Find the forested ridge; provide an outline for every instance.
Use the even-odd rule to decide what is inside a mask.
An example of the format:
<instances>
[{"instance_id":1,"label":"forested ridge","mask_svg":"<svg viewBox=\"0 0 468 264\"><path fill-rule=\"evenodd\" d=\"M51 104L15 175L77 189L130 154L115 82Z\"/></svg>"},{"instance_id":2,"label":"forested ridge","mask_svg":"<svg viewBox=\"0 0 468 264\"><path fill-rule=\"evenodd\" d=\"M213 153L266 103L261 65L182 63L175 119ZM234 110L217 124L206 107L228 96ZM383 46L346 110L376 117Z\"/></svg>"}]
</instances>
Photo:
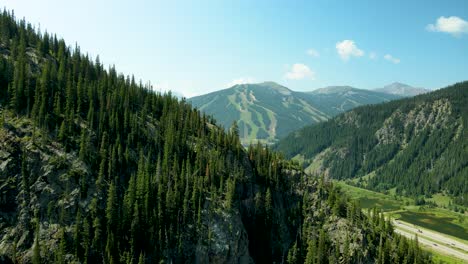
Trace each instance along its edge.
<instances>
[{"instance_id":1,"label":"forested ridge","mask_svg":"<svg viewBox=\"0 0 468 264\"><path fill-rule=\"evenodd\" d=\"M222 126L228 128L235 120L238 124L242 143L246 146L259 141L263 143L273 144L290 133L305 126L322 122L348 110L361 105L373 104L397 99L401 96L344 86L327 87L308 92L300 92L291 90L274 82L265 82L256 84L239 84L229 88L187 99L194 106L207 114L213 115Z\"/></svg>"},{"instance_id":2,"label":"forested ridge","mask_svg":"<svg viewBox=\"0 0 468 264\"><path fill-rule=\"evenodd\" d=\"M468 112L468 82L461 82L440 90L410 98L377 105L360 107L321 124L307 127L291 134L277 145L277 149L283 151L287 157L293 157L299 154L306 160L306 166L314 162L318 172L325 171L332 177L338 179L347 179L361 177L361 185L379 191L385 191L396 187L396 193L411 196L429 195L436 193L444 193L453 197L455 202L461 205L468 205Z\"/></svg>"},{"instance_id":3,"label":"forested ridge","mask_svg":"<svg viewBox=\"0 0 468 264\"><path fill-rule=\"evenodd\" d=\"M114 67L105 70L98 58L94 60L81 53L77 44L73 49L54 35L39 32L24 20L17 21L12 13L4 10L0 18L0 261L6 263L264 263L430 263L432 258L419 248L417 243L394 234L391 224L375 211L365 215L358 206L350 201L330 182L322 178L307 177L300 168L262 145L251 146L247 151L241 146L236 124L226 133L211 117L203 115L184 101L167 94L155 93L150 86L118 73Z\"/></svg>"}]
</instances>

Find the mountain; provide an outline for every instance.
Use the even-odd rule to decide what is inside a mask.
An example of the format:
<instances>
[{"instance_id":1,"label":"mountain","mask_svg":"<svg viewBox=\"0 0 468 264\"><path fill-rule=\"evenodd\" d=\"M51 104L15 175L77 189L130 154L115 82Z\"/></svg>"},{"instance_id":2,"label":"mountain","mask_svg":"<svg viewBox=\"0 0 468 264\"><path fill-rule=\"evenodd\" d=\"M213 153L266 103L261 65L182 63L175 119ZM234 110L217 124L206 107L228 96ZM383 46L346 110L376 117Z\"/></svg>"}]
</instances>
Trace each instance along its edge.
<instances>
[{"instance_id":1,"label":"mountain","mask_svg":"<svg viewBox=\"0 0 468 264\"><path fill-rule=\"evenodd\" d=\"M409 85L397 82L393 83L385 86L384 87L375 89L374 91L384 93L396 95L403 97L409 97L430 92L430 90L422 88L418 88L410 86Z\"/></svg>"},{"instance_id":2,"label":"mountain","mask_svg":"<svg viewBox=\"0 0 468 264\"><path fill-rule=\"evenodd\" d=\"M320 106L320 108L328 109L327 112L333 116L344 112L356 107L363 105L382 103L401 98L401 96L378 92L370 90L360 89L349 86L329 86L324 88L320 88L308 93L312 96L311 100L313 100L315 104Z\"/></svg>"},{"instance_id":3,"label":"mountain","mask_svg":"<svg viewBox=\"0 0 468 264\"><path fill-rule=\"evenodd\" d=\"M208 114L213 116L226 128L230 127L234 121L238 122L241 139L245 145L257 140L263 142L272 143L285 136L290 132L310 124L321 122L326 120L337 114L363 104L373 104L400 98L399 96L392 95L348 87L323 88L309 93L293 91L274 82L266 82L257 84L246 84L236 85L230 88L187 99L195 107Z\"/></svg>"},{"instance_id":4,"label":"mountain","mask_svg":"<svg viewBox=\"0 0 468 264\"><path fill-rule=\"evenodd\" d=\"M417 241L410 241L394 233L391 224L375 210L370 218L327 179L305 177L301 168L260 144L245 150L240 144L236 128L227 131L216 125L215 121L170 94L160 94L122 74L113 67L106 70L98 59L94 61L82 53L77 45L73 50L63 41L46 33L40 35L24 20L17 22L11 13L4 11L0 16L0 114L0 263L293 263L369 263L386 260L394 264L403 259L409 263L432 263L431 256L419 249Z\"/></svg>"},{"instance_id":5,"label":"mountain","mask_svg":"<svg viewBox=\"0 0 468 264\"><path fill-rule=\"evenodd\" d=\"M317 123L328 119L329 115L312 105L307 94L294 92L283 86L272 82L266 82L257 84L246 84L236 85L230 88L199 96L187 100L200 110L215 117L219 121L221 125L228 128L234 121L238 121L238 125L241 138L244 142L249 143L257 139L268 142L273 142L278 138L284 136L291 131L300 128L306 124Z\"/></svg>"},{"instance_id":6,"label":"mountain","mask_svg":"<svg viewBox=\"0 0 468 264\"><path fill-rule=\"evenodd\" d=\"M412 196L446 193L454 197L456 202L464 205L468 205L468 112L468 82L463 82L440 90L410 98L377 105L359 107L320 124L307 127L290 134L275 147L290 158L294 157L304 160L309 172L326 173L332 178L341 179L358 178L363 181L363 185L374 190L383 191L395 188L397 193Z\"/></svg>"}]
</instances>

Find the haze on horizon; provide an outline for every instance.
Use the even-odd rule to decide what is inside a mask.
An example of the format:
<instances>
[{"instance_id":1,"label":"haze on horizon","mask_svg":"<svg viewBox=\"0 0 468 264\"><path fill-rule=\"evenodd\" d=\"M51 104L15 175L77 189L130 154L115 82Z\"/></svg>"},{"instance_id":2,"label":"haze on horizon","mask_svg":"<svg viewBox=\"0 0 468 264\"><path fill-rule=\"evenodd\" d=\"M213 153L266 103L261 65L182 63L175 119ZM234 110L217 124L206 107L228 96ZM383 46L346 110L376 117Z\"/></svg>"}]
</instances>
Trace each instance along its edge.
<instances>
[{"instance_id":1,"label":"haze on horizon","mask_svg":"<svg viewBox=\"0 0 468 264\"><path fill-rule=\"evenodd\" d=\"M333 85L347 85L367 89L380 87L396 81L430 89L438 88L466 79L468 50L468 2L461 0L455 1L433 1L430 6L424 1L389 1L385 3L369 1L306 1L275 3L268 1L201 1L196 3L187 1L90 1L68 2L56 0L39 1L7 0L2 2L5 8L14 11L17 18L24 18L42 29L64 38L69 45L80 44L81 51L97 56L107 65L115 65L118 71L152 83L157 90L172 90L189 97L223 89L238 83L273 81L297 91L310 91L317 88Z\"/></svg>"}]
</instances>

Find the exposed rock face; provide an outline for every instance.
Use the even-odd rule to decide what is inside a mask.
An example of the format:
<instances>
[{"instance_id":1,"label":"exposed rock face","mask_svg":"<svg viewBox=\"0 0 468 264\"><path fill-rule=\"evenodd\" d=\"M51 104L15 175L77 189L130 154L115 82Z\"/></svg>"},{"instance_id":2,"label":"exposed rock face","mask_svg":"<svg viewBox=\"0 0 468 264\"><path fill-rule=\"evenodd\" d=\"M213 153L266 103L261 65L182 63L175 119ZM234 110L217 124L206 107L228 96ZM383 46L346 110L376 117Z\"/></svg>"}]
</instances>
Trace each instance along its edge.
<instances>
[{"instance_id":1,"label":"exposed rock face","mask_svg":"<svg viewBox=\"0 0 468 264\"><path fill-rule=\"evenodd\" d=\"M450 117L452 113L452 107L450 102L446 99L440 99L430 103L425 103L417 106L406 114L402 113L402 111L398 109L388 118L384 122L382 127L376 131L375 135L379 142L379 144L388 144L395 143L405 145L410 140L409 135L415 136L420 134L423 130L428 129L431 131L438 128L446 128L450 125L459 126L458 122L452 122Z\"/></svg>"},{"instance_id":2,"label":"exposed rock face","mask_svg":"<svg viewBox=\"0 0 468 264\"><path fill-rule=\"evenodd\" d=\"M337 118L339 121L337 122L342 122L345 124L359 128L360 126L358 117L356 113L352 111L348 112L347 112Z\"/></svg>"},{"instance_id":3,"label":"exposed rock face","mask_svg":"<svg viewBox=\"0 0 468 264\"><path fill-rule=\"evenodd\" d=\"M24 119L7 119L0 128L0 254L0 261L6 261L14 258L23 263L30 263L33 255L32 251L35 233L38 229L41 245L41 257L46 260L56 252L60 243L62 226L65 233L72 234L75 220L67 215L74 215L79 206L83 212L88 212L91 199L94 197L93 182L85 185L79 185L78 178L89 174L88 169L75 153L66 153L64 147L56 142L48 142L43 138L32 138L33 132L32 124ZM249 254L249 241L247 233L243 225L239 211L220 208L213 213L203 209L203 225L210 234L210 240L199 240L196 245L196 263L254 263ZM66 255L66 259L71 262L75 261L72 255ZM65 224L58 224L59 221Z\"/></svg>"},{"instance_id":4,"label":"exposed rock face","mask_svg":"<svg viewBox=\"0 0 468 264\"><path fill-rule=\"evenodd\" d=\"M87 167L78 159L74 153L66 153L61 145L55 142L46 142L41 138L32 139L32 126L27 120L9 119L0 129L0 188L1 192L0 211L0 256L11 255L13 251L24 262L29 262L32 255L31 249L34 238L35 226L39 225L39 236L41 241L46 241L41 251L47 260L47 252L52 252L58 247L59 237L58 215L62 216L61 222L68 223L65 227L65 231L71 231L74 219L69 219L68 213L75 212L78 206L86 210L90 200L90 195L83 196L77 180L79 175L88 175Z\"/></svg>"},{"instance_id":5,"label":"exposed rock face","mask_svg":"<svg viewBox=\"0 0 468 264\"><path fill-rule=\"evenodd\" d=\"M73 151L66 152L65 147L59 143L43 137L40 133L34 132L33 124L27 119L19 119L7 117L0 130L0 256L28 263L32 260L35 237L39 237L42 259L48 261L58 250L63 236L72 236L76 225L74 216L79 208L82 213L89 213L93 198L104 199L96 196L95 184L92 179L90 169L78 157L77 153ZM264 238L254 231L258 228L257 221L267 213L259 210L257 206L265 202L265 188L247 179L247 183L237 185L241 206L229 209L218 201L206 200L201 213L202 232L209 235L194 241L188 240L183 243L185 253L189 256L195 252L194 259L195 263L255 263L250 253L259 246L251 243L250 238L259 241ZM287 215L291 201L285 202L285 194L273 192L272 201L271 224L261 231L273 239L270 243L285 256L294 238ZM243 159L246 177L253 177L254 173L246 155ZM65 256L69 262L77 261L70 253ZM84 178L90 181L83 184L80 179ZM186 226L187 230L192 230L195 226ZM168 251L168 256L173 255ZM178 256L172 256L175 260Z\"/></svg>"},{"instance_id":6,"label":"exposed rock face","mask_svg":"<svg viewBox=\"0 0 468 264\"><path fill-rule=\"evenodd\" d=\"M249 242L247 233L243 225L239 211L229 211L219 210L210 214L205 209L203 212L203 221L209 235L209 240L198 240L196 248L196 263L253 263L253 261L249 254Z\"/></svg>"}]
</instances>

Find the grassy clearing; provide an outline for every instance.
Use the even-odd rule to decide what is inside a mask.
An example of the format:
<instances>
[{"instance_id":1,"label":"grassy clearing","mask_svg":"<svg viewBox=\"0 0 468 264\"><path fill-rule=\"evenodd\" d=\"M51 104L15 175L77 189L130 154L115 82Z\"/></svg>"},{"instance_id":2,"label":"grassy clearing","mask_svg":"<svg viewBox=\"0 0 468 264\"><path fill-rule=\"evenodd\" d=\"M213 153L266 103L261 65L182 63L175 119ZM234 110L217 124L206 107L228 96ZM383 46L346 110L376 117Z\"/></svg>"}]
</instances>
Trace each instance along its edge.
<instances>
[{"instance_id":1,"label":"grassy clearing","mask_svg":"<svg viewBox=\"0 0 468 264\"><path fill-rule=\"evenodd\" d=\"M295 161L302 165L304 163L305 159L304 155L300 154L298 154L291 159L291 160Z\"/></svg>"},{"instance_id":2,"label":"grassy clearing","mask_svg":"<svg viewBox=\"0 0 468 264\"><path fill-rule=\"evenodd\" d=\"M397 202L392 201L384 200L377 198L362 197L359 199L359 203L362 208L372 208L376 207L380 209L385 212L389 212L398 210L401 208L401 204Z\"/></svg>"},{"instance_id":3,"label":"grassy clearing","mask_svg":"<svg viewBox=\"0 0 468 264\"><path fill-rule=\"evenodd\" d=\"M348 185L343 182L336 182L342 189L346 193L352 198L358 200L360 205L364 209L372 208L376 207L380 209L385 212L397 211L403 208L405 204L409 199L387 195L380 193L356 187Z\"/></svg>"},{"instance_id":4,"label":"grassy clearing","mask_svg":"<svg viewBox=\"0 0 468 264\"><path fill-rule=\"evenodd\" d=\"M356 183L360 182L363 186L367 186L368 181L375 176L375 171L372 171L372 172L368 174L361 177L353 178L355 179L350 179L350 181Z\"/></svg>"},{"instance_id":5,"label":"grassy clearing","mask_svg":"<svg viewBox=\"0 0 468 264\"><path fill-rule=\"evenodd\" d=\"M306 160L306 162L308 162L310 164L305 170L306 173L313 174L317 173L322 166L323 164L325 155L326 155L332 150L329 148L327 148L317 155L315 157L313 160Z\"/></svg>"},{"instance_id":6,"label":"grassy clearing","mask_svg":"<svg viewBox=\"0 0 468 264\"><path fill-rule=\"evenodd\" d=\"M463 240L468 241L468 232L465 224L458 221L459 219L448 214L442 214L434 210L429 210L420 212L410 211L405 211L399 212L393 215L393 216L401 219L402 221L410 223L427 229L432 230L455 237Z\"/></svg>"},{"instance_id":7,"label":"grassy clearing","mask_svg":"<svg viewBox=\"0 0 468 264\"><path fill-rule=\"evenodd\" d=\"M426 198L427 201L431 201L435 203L439 206L444 207L448 207L452 203L452 199L448 196L441 194L435 194L430 198Z\"/></svg>"},{"instance_id":8,"label":"grassy clearing","mask_svg":"<svg viewBox=\"0 0 468 264\"><path fill-rule=\"evenodd\" d=\"M450 255L444 255L438 252L433 250L429 247L425 246L422 246L423 249L430 252L432 254L434 263L453 264L460 264L467 263L462 260L460 260L460 259Z\"/></svg>"},{"instance_id":9,"label":"grassy clearing","mask_svg":"<svg viewBox=\"0 0 468 264\"><path fill-rule=\"evenodd\" d=\"M322 165L323 161L321 160L314 160L314 161L310 163L310 164L305 170L306 173L313 173L317 171Z\"/></svg>"}]
</instances>

